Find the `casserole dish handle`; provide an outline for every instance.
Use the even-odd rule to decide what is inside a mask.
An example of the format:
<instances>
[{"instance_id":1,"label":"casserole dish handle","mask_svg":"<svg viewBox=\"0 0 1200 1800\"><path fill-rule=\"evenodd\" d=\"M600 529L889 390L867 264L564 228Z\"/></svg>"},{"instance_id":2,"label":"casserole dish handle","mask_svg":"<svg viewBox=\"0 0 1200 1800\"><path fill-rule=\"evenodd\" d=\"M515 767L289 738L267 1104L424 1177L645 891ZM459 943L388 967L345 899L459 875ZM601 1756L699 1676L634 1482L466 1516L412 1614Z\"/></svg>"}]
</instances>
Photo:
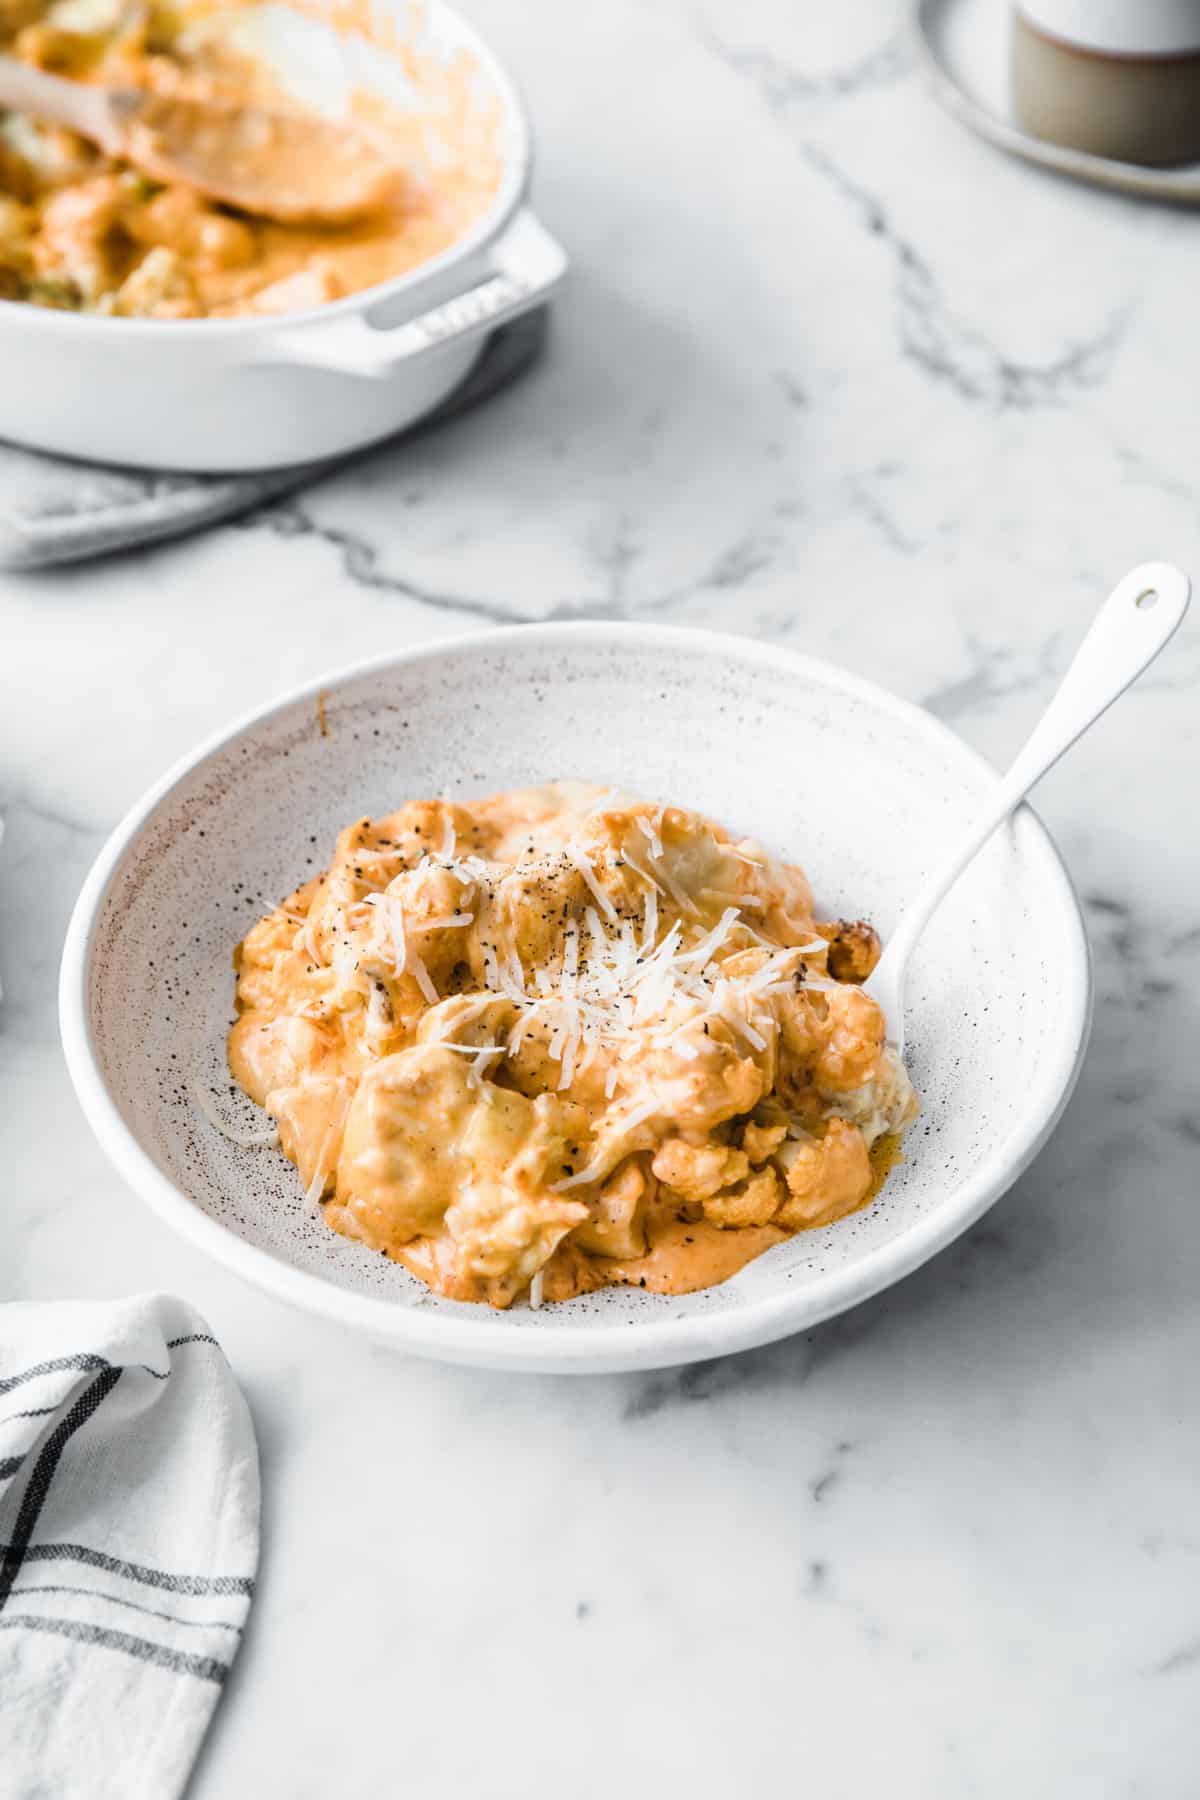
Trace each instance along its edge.
<instances>
[{"instance_id":1,"label":"casserole dish handle","mask_svg":"<svg viewBox=\"0 0 1200 1800\"><path fill-rule=\"evenodd\" d=\"M262 360L305 364L375 379L389 376L410 359L441 347L479 337L545 301L561 282L568 266L565 252L528 209L523 207L490 252L491 272L476 285L409 320L390 326L374 325L362 314L277 333L262 350Z\"/></svg>"}]
</instances>

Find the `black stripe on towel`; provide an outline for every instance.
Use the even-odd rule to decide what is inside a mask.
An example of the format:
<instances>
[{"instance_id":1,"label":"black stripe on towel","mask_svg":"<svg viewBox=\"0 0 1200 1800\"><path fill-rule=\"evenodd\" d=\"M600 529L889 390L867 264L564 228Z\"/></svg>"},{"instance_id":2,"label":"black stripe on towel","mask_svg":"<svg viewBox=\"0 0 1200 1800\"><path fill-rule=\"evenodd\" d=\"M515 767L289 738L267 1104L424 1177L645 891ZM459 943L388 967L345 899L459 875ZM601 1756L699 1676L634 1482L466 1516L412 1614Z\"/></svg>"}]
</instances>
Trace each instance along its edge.
<instances>
[{"instance_id":1,"label":"black stripe on towel","mask_svg":"<svg viewBox=\"0 0 1200 1800\"><path fill-rule=\"evenodd\" d=\"M0 1378L0 1393L5 1393L22 1384L43 1375L66 1369L93 1370L108 1369L111 1365L107 1359L94 1353L77 1353L73 1355L47 1361L33 1366L16 1375Z\"/></svg>"},{"instance_id":2,"label":"black stripe on towel","mask_svg":"<svg viewBox=\"0 0 1200 1800\"><path fill-rule=\"evenodd\" d=\"M20 1454L0 1460L0 1480L7 1480L17 1473L25 1461L28 1451Z\"/></svg>"},{"instance_id":3,"label":"black stripe on towel","mask_svg":"<svg viewBox=\"0 0 1200 1800\"><path fill-rule=\"evenodd\" d=\"M58 1404L27 1409L9 1414L0 1419L0 1426L25 1418L47 1416L55 1413L61 1409Z\"/></svg>"},{"instance_id":4,"label":"black stripe on towel","mask_svg":"<svg viewBox=\"0 0 1200 1800\"><path fill-rule=\"evenodd\" d=\"M229 1671L229 1665L217 1659L175 1651L137 1636L77 1621L9 1613L0 1618L0 1629L24 1629L53 1634L119 1651L172 1672L190 1674L222 1685Z\"/></svg>"},{"instance_id":5,"label":"black stripe on towel","mask_svg":"<svg viewBox=\"0 0 1200 1800\"><path fill-rule=\"evenodd\" d=\"M115 1366L107 1359L95 1353L80 1352L34 1365L16 1375L0 1378L0 1395L20 1385L46 1374L68 1369L91 1370L109 1369ZM193 1343L210 1343L218 1346L218 1340L210 1334L194 1333L167 1340L166 1348L170 1349ZM171 1369L159 1370L139 1363L126 1366L138 1368L158 1380L168 1379ZM17 1414L12 1416L18 1417L31 1415Z\"/></svg>"},{"instance_id":6,"label":"black stripe on towel","mask_svg":"<svg viewBox=\"0 0 1200 1800\"><path fill-rule=\"evenodd\" d=\"M26 1583L14 1589L14 1598L19 1601L29 1595L50 1594L69 1594L119 1606L184 1627L229 1631L241 1635L242 1626L226 1620L191 1619L150 1607L106 1591L63 1584L47 1584L31 1585Z\"/></svg>"},{"instance_id":7,"label":"black stripe on towel","mask_svg":"<svg viewBox=\"0 0 1200 1800\"><path fill-rule=\"evenodd\" d=\"M10 1544L4 1548L0 1565L0 1613L4 1609L15 1578L20 1568L67 1442L94 1413L121 1377L121 1369L106 1368L88 1386L50 1433L40 1451L25 1489Z\"/></svg>"},{"instance_id":8,"label":"black stripe on towel","mask_svg":"<svg viewBox=\"0 0 1200 1800\"><path fill-rule=\"evenodd\" d=\"M206 1577L175 1574L117 1558L81 1545L69 1543L44 1543L27 1546L24 1561L70 1560L108 1571L155 1588L186 1595L253 1595L255 1585L252 1578L228 1576ZM0 1556L6 1556L13 1547L0 1545Z\"/></svg>"}]
</instances>

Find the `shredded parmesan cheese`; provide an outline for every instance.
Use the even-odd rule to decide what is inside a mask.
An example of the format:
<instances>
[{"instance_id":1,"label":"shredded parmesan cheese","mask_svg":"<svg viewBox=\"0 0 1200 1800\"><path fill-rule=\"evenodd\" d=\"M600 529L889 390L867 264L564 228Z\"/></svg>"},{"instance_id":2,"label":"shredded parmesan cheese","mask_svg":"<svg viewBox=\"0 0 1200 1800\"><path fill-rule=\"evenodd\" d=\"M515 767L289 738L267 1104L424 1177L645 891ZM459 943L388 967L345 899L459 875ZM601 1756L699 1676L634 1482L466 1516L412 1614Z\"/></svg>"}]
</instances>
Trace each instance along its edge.
<instances>
[{"instance_id":1,"label":"shredded parmesan cheese","mask_svg":"<svg viewBox=\"0 0 1200 1800\"><path fill-rule=\"evenodd\" d=\"M365 903L381 909L387 932L396 978L400 977L405 971L407 954L405 919L402 905L398 896L389 889L381 894L368 896Z\"/></svg>"},{"instance_id":2,"label":"shredded parmesan cheese","mask_svg":"<svg viewBox=\"0 0 1200 1800\"><path fill-rule=\"evenodd\" d=\"M617 919L616 911L609 896L597 879L594 866L586 853L577 846L568 843L565 847L565 855L582 876L603 916L611 923L615 923Z\"/></svg>"},{"instance_id":3,"label":"shredded parmesan cheese","mask_svg":"<svg viewBox=\"0 0 1200 1800\"><path fill-rule=\"evenodd\" d=\"M717 949L721 947L728 935L729 931L738 918L738 908L729 906L723 913L717 925L689 951L680 955L678 961L684 965L695 965L702 969L711 961Z\"/></svg>"},{"instance_id":4,"label":"shredded parmesan cheese","mask_svg":"<svg viewBox=\"0 0 1200 1800\"><path fill-rule=\"evenodd\" d=\"M756 1050L762 1052L768 1048L768 1042L748 1021L738 1009L736 998L728 981L723 979L716 984L711 1011L721 1018Z\"/></svg>"},{"instance_id":5,"label":"shredded parmesan cheese","mask_svg":"<svg viewBox=\"0 0 1200 1800\"><path fill-rule=\"evenodd\" d=\"M314 922L309 918L297 936L296 944L307 956L308 960L315 966L319 966L321 960L315 934Z\"/></svg>"},{"instance_id":6,"label":"shredded parmesan cheese","mask_svg":"<svg viewBox=\"0 0 1200 1800\"><path fill-rule=\"evenodd\" d=\"M467 1083L468 1087L477 1089L486 1075L494 1060L503 1057L505 1053L502 1046L483 1046L474 1060L468 1072Z\"/></svg>"},{"instance_id":7,"label":"shredded parmesan cheese","mask_svg":"<svg viewBox=\"0 0 1200 1800\"><path fill-rule=\"evenodd\" d=\"M199 1077L193 1076L189 1083L190 1096L197 1108L211 1126L232 1143L244 1149L276 1148L280 1141L278 1130L273 1128L269 1132L243 1133L225 1122L220 1116Z\"/></svg>"},{"instance_id":8,"label":"shredded parmesan cheese","mask_svg":"<svg viewBox=\"0 0 1200 1800\"><path fill-rule=\"evenodd\" d=\"M659 894L665 891L656 877L638 863L627 851L622 851L622 857L627 866L646 883L648 888Z\"/></svg>"},{"instance_id":9,"label":"shredded parmesan cheese","mask_svg":"<svg viewBox=\"0 0 1200 1800\"><path fill-rule=\"evenodd\" d=\"M612 1159L607 1155L594 1161L572 1175L550 1185L553 1192L563 1192L578 1186L590 1183L602 1177L612 1165Z\"/></svg>"},{"instance_id":10,"label":"shredded parmesan cheese","mask_svg":"<svg viewBox=\"0 0 1200 1800\"><path fill-rule=\"evenodd\" d=\"M673 877L664 861L659 864L661 882L680 912L692 918L699 916L699 909L691 898Z\"/></svg>"},{"instance_id":11,"label":"shredded parmesan cheese","mask_svg":"<svg viewBox=\"0 0 1200 1800\"><path fill-rule=\"evenodd\" d=\"M637 824L649 842L651 856L656 860L661 859L663 852L663 846L658 830L654 824L643 815L638 815ZM661 810L659 808L658 819L661 824Z\"/></svg>"},{"instance_id":12,"label":"shredded parmesan cheese","mask_svg":"<svg viewBox=\"0 0 1200 1800\"><path fill-rule=\"evenodd\" d=\"M348 1089L342 1093L340 1100L323 1138L316 1160L313 1177L305 1194L306 1204L311 1208L319 1205L330 1176L334 1173L347 1117L352 1099L352 1092Z\"/></svg>"},{"instance_id":13,"label":"shredded parmesan cheese","mask_svg":"<svg viewBox=\"0 0 1200 1800\"><path fill-rule=\"evenodd\" d=\"M431 1005L436 1005L440 997L423 960L410 945L407 954L407 967L412 974L423 997Z\"/></svg>"}]
</instances>

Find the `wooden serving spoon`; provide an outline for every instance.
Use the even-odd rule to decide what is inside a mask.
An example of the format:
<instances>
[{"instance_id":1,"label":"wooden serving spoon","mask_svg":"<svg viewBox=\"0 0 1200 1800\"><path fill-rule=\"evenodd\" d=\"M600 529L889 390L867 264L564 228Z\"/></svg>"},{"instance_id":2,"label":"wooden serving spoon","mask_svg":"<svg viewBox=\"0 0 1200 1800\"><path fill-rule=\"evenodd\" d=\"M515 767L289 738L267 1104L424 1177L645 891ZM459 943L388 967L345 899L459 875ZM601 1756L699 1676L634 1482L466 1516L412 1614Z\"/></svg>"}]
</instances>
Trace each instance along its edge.
<instances>
[{"instance_id":1,"label":"wooden serving spoon","mask_svg":"<svg viewBox=\"0 0 1200 1800\"><path fill-rule=\"evenodd\" d=\"M400 171L380 154L365 132L349 125L227 100L164 96L137 87L117 88L78 82L43 72L15 58L0 56L0 106L65 126L158 182L181 182L221 202L286 223L339 224L380 208L397 195Z\"/></svg>"},{"instance_id":2,"label":"wooden serving spoon","mask_svg":"<svg viewBox=\"0 0 1200 1800\"><path fill-rule=\"evenodd\" d=\"M863 986L884 1012L889 1042L903 1052L905 975L912 952L938 906L975 855L1024 800L1029 791L1159 654L1181 623L1189 604L1190 584L1186 575L1168 563L1149 563L1129 572L1106 599L1042 718L1008 772L993 799L963 837L934 868L904 912L876 969Z\"/></svg>"}]
</instances>

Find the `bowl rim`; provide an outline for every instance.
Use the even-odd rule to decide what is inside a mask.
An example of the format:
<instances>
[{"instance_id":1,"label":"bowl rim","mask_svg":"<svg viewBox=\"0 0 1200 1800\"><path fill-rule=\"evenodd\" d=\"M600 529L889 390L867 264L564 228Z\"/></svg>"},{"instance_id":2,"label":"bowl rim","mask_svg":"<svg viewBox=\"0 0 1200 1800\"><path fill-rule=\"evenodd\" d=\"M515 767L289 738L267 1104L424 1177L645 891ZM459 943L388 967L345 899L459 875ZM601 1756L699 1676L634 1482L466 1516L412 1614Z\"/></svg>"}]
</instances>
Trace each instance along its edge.
<instances>
[{"instance_id":1,"label":"bowl rim","mask_svg":"<svg viewBox=\"0 0 1200 1800\"><path fill-rule=\"evenodd\" d=\"M488 209L464 234L432 258L395 277L315 307L273 315L172 320L109 317L40 307L27 301L0 299L0 329L15 327L53 336L101 332L105 341L133 340L165 342L244 342L325 324L332 320L365 311L405 293L411 293L488 248L500 237L528 194L532 176L533 144L529 117L520 90L505 65L474 26L447 0L432 0L431 16L449 21L455 42L470 50L499 98L511 137L499 186Z\"/></svg>"},{"instance_id":2,"label":"bowl rim","mask_svg":"<svg viewBox=\"0 0 1200 1800\"><path fill-rule=\"evenodd\" d=\"M1038 1089L1052 1098L1039 1114L1024 1114L1015 1143L983 1160L958 1187L953 1207L938 1206L894 1239L826 1277L815 1293L798 1286L755 1298L731 1313L676 1314L620 1327L591 1323L552 1333L515 1332L482 1306L461 1317L351 1292L238 1237L204 1210L154 1162L123 1118L101 1069L87 1004L95 929L112 883L148 820L179 784L231 743L297 705L385 671L522 644L534 651L565 644L602 647L648 645L721 657L778 672L781 664L807 680L866 702L927 738L948 761L970 776L998 786L1002 778L989 762L925 709L854 673L777 643L691 626L584 621L506 626L437 639L351 664L297 686L223 727L177 761L138 799L108 837L84 881L69 922L60 969L58 1018L68 1070L84 1114L111 1163L134 1190L166 1223L228 1268L275 1296L414 1353L461 1364L571 1373L666 1367L759 1346L817 1324L883 1291L958 1238L1018 1179L1047 1141L1071 1097L1084 1058L1092 1015L1092 972L1089 945L1076 890L1054 841L1032 807L1021 808L1026 836L1060 890L1069 955L1057 1057Z\"/></svg>"}]
</instances>

